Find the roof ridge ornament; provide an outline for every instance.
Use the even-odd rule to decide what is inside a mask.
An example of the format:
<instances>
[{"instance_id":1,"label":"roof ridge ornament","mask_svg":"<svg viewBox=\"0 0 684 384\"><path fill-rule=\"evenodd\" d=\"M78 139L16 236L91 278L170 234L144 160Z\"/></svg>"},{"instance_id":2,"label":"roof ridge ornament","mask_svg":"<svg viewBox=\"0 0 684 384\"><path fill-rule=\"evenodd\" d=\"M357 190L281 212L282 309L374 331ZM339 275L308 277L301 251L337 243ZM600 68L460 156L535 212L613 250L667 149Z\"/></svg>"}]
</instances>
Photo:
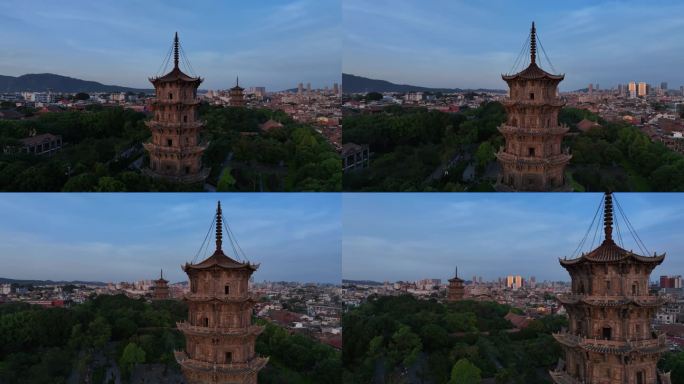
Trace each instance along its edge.
<instances>
[{"instance_id":1,"label":"roof ridge ornament","mask_svg":"<svg viewBox=\"0 0 684 384\"><path fill-rule=\"evenodd\" d=\"M175 32L174 43L174 69L178 69L179 67L179 43L178 32Z\"/></svg>"},{"instance_id":2,"label":"roof ridge ornament","mask_svg":"<svg viewBox=\"0 0 684 384\"><path fill-rule=\"evenodd\" d=\"M530 41L530 48L531 64L536 64L536 31L535 22L533 21L532 23Z\"/></svg>"},{"instance_id":3,"label":"roof ridge ornament","mask_svg":"<svg viewBox=\"0 0 684 384\"><path fill-rule=\"evenodd\" d=\"M612 192L605 192L604 203L604 227L605 241L612 241L612 235L613 213L612 196Z\"/></svg>"},{"instance_id":4,"label":"roof ridge ornament","mask_svg":"<svg viewBox=\"0 0 684 384\"><path fill-rule=\"evenodd\" d=\"M222 213L220 201L219 200L217 204L216 219L216 251L221 251L222 249Z\"/></svg>"}]
</instances>

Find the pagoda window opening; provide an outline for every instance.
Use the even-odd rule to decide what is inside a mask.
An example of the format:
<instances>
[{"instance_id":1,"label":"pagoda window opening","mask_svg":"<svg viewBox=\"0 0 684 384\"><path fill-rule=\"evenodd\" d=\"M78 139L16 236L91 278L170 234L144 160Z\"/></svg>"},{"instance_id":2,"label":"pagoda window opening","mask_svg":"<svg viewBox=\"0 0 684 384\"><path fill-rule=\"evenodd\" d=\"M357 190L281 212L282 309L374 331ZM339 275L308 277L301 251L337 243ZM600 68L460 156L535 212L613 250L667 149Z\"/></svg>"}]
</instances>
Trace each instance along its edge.
<instances>
[{"instance_id":1,"label":"pagoda window opening","mask_svg":"<svg viewBox=\"0 0 684 384\"><path fill-rule=\"evenodd\" d=\"M611 282L610 280L606 280L605 282L606 290L606 294L612 293L611 292Z\"/></svg>"},{"instance_id":2,"label":"pagoda window opening","mask_svg":"<svg viewBox=\"0 0 684 384\"><path fill-rule=\"evenodd\" d=\"M209 321L208 317L204 317L203 320L203 325L204 327L208 327L209 325Z\"/></svg>"},{"instance_id":3,"label":"pagoda window opening","mask_svg":"<svg viewBox=\"0 0 684 384\"><path fill-rule=\"evenodd\" d=\"M643 370L636 372L636 384L645 384L645 375Z\"/></svg>"},{"instance_id":4,"label":"pagoda window opening","mask_svg":"<svg viewBox=\"0 0 684 384\"><path fill-rule=\"evenodd\" d=\"M230 293L230 287L229 285L225 285L224 288L224 293L225 295L229 295Z\"/></svg>"},{"instance_id":5,"label":"pagoda window opening","mask_svg":"<svg viewBox=\"0 0 684 384\"><path fill-rule=\"evenodd\" d=\"M185 174L189 174L190 172L190 168L189 166L185 166L184 170L185 172Z\"/></svg>"},{"instance_id":6,"label":"pagoda window opening","mask_svg":"<svg viewBox=\"0 0 684 384\"><path fill-rule=\"evenodd\" d=\"M170 147L173 145L173 140L171 139L167 139L167 146Z\"/></svg>"},{"instance_id":7,"label":"pagoda window opening","mask_svg":"<svg viewBox=\"0 0 684 384\"><path fill-rule=\"evenodd\" d=\"M632 295L634 296L638 296L639 293L637 281L632 284Z\"/></svg>"},{"instance_id":8,"label":"pagoda window opening","mask_svg":"<svg viewBox=\"0 0 684 384\"><path fill-rule=\"evenodd\" d=\"M169 100L172 100L173 98L173 93L169 93L168 96Z\"/></svg>"},{"instance_id":9,"label":"pagoda window opening","mask_svg":"<svg viewBox=\"0 0 684 384\"><path fill-rule=\"evenodd\" d=\"M185 123L189 122L188 121L187 115L184 115L183 118L183 122Z\"/></svg>"},{"instance_id":10,"label":"pagoda window opening","mask_svg":"<svg viewBox=\"0 0 684 384\"><path fill-rule=\"evenodd\" d=\"M225 352L225 363L227 364L231 364L232 362L232 352Z\"/></svg>"},{"instance_id":11,"label":"pagoda window opening","mask_svg":"<svg viewBox=\"0 0 684 384\"><path fill-rule=\"evenodd\" d=\"M535 155L535 149L534 147L530 147L529 149L528 147L528 154L530 157L534 157Z\"/></svg>"},{"instance_id":12,"label":"pagoda window opening","mask_svg":"<svg viewBox=\"0 0 684 384\"><path fill-rule=\"evenodd\" d=\"M612 328L610 327L603 327L602 330L602 338L605 340L611 340L612 332Z\"/></svg>"},{"instance_id":13,"label":"pagoda window opening","mask_svg":"<svg viewBox=\"0 0 684 384\"><path fill-rule=\"evenodd\" d=\"M535 96L533 92L532 91L529 95L530 100L534 100L534 96Z\"/></svg>"}]
</instances>

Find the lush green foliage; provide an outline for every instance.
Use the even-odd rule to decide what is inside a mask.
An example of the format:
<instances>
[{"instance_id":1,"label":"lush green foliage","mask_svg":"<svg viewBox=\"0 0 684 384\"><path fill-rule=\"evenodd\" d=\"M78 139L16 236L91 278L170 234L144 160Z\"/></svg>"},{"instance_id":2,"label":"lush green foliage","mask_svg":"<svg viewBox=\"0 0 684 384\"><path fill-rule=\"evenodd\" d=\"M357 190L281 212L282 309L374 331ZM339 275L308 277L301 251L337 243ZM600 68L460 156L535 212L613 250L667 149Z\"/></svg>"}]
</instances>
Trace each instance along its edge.
<instances>
[{"instance_id":1,"label":"lush green foliage","mask_svg":"<svg viewBox=\"0 0 684 384\"><path fill-rule=\"evenodd\" d=\"M0 149L17 147L20 139L34 133L49 133L62 135L65 144L62 151L51 157L12 153L0 154L0 191L202 191L202 185L181 185L150 178L128 168L130 164L142 157L144 167L149 160L140 143L148 140L150 133L144 124L145 114L119 108L92 107L89 111L78 112L46 113L32 120L12 121L0 121ZM200 117L208 122L204 135L210 143L204 157L204 164L213 170L208 181L217 183L224 168L228 166L235 181L230 190L248 191L336 191L341 189L341 170L339 157L326 140L311 127L294 123L281 111L213 107L204 105L200 109ZM282 121L284 128L261 134L258 126L270 118ZM228 161L231 151L234 157Z\"/></svg>"},{"instance_id":2,"label":"lush green foliage","mask_svg":"<svg viewBox=\"0 0 684 384\"><path fill-rule=\"evenodd\" d=\"M272 383L308 384L323 383L341 383L341 354L333 348L315 341L299 334L290 334L284 329L264 321L259 322L266 327L257 340L256 350L261 354L270 356L269 365L259 374L259 383L267 384Z\"/></svg>"},{"instance_id":3,"label":"lush green foliage","mask_svg":"<svg viewBox=\"0 0 684 384\"><path fill-rule=\"evenodd\" d=\"M658 367L661 371L666 372L671 372L671 376L672 384L684 384L684 352L678 352L674 353L669 353L665 355L659 362Z\"/></svg>"},{"instance_id":4,"label":"lush green foliage","mask_svg":"<svg viewBox=\"0 0 684 384\"><path fill-rule=\"evenodd\" d=\"M344 174L344 189L352 191L474 191L491 189L495 177L486 173L487 166L496 160L494 154L503 143L503 138L496 129L505 119L505 111L499 103L489 103L479 108L452 115L435 111L395 107L387 108L383 114L347 116L344 120L343 141L369 145L372 155L370 168ZM590 111L572 108L563 108L559 116L559 122L572 128L563 145L570 147L573 157L566 173L576 190L597 191L684 191L684 155L672 151L660 143L653 142L636 127L625 123L613 123L605 121ZM597 122L602 126L581 133L574 127L582 118ZM463 180L464 171L469 164L475 167L474 179ZM445 170L449 173L442 177Z\"/></svg>"},{"instance_id":5,"label":"lush green foliage","mask_svg":"<svg viewBox=\"0 0 684 384\"><path fill-rule=\"evenodd\" d=\"M344 174L344 190L359 191L457 191L465 189L478 190L481 186L462 179L463 170L469 162L469 158L476 156L478 172L483 172L485 167L494 157L494 151L502 144L502 139L497 130L497 126L501 124L505 118L505 111L500 103L488 103L479 108L456 114L451 114L423 109L394 107L386 108L383 114L346 116L343 121L343 141L361 144L368 144L374 156L369 169ZM451 165L452 170L447 177L441 177L440 167L447 169L446 165L458 157L463 159ZM430 177L436 171L440 177L434 179Z\"/></svg>"},{"instance_id":6,"label":"lush green foliage","mask_svg":"<svg viewBox=\"0 0 684 384\"><path fill-rule=\"evenodd\" d=\"M489 377L510 378L516 383L545 383L551 380L543 375L544 370L555 364L560 356L560 347L549 333L558 330L568 322L562 317L552 316L534 320L528 328L519 332L511 332L512 324L503 317L513 308L492 302L463 301L455 303L443 304L433 300L420 300L408 295L396 297L372 297L365 303L344 315L343 322L345 336L342 356L345 382L363 382L386 383L392 382L404 372L414 372L417 380L422 377L436 383L444 383L469 377ZM471 370L470 363L476 368Z\"/></svg>"},{"instance_id":7,"label":"lush green foliage","mask_svg":"<svg viewBox=\"0 0 684 384\"><path fill-rule=\"evenodd\" d=\"M76 370L84 377L86 372L92 372L93 384L103 383L106 365L117 364L126 378L137 364L146 363L164 364L170 369L178 372L179 368L173 355L173 350L184 348L184 338L175 328L175 322L187 318L187 307L183 302L171 300L147 302L128 298L122 295L112 296L101 295L68 309L58 308L45 308L23 304L0 304L0 382L8 384L39 383L66 383L67 378ZM256 350L258 354L270 356L271 360L265 369L260 372L259 383L307 384L340 382L341 374L340 353L332 348L300 335L291 335L284 329L260 320L267 328L257 339ZM108 363L95 358L102 355L108 358Z\"/></svg>"}]
</instances>

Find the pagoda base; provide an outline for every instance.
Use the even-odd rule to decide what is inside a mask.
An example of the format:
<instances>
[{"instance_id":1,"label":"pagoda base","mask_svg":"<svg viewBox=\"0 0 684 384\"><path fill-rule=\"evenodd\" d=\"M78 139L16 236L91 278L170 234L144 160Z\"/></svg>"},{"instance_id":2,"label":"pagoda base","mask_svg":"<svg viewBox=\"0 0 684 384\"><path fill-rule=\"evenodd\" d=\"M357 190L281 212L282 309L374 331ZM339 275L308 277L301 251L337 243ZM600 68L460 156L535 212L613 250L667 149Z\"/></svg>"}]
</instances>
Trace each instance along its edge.
<instances>
[{"instance_id":1,"label":"pagoda base","mask_svg":"<svg viewBox=\"0 0 684 384\"><path fill-rule=\"evenodd\" d=\"M184 175L168 174L164 174L156 172L149 168L143 168L141 171L143 175L158 179L162 179L176 183L189 184L195 183L204 182L209 175L211 168L203 168L197 173Z\"/></svg>"},{"instance_id":2,"label":"pagoda base","mask_svg":"<svg viewBox=\"0 0 684 384\"><path fill-rule=\"evenodd\" d=\"M187 354L183 351L174 351L175 359L181 367L181 370L185 379L188 384L257 384L258 373L268 362L269 358L256 357L246 363L222 364L205 362L189 358Z\"/></svg>"}]
</instances>

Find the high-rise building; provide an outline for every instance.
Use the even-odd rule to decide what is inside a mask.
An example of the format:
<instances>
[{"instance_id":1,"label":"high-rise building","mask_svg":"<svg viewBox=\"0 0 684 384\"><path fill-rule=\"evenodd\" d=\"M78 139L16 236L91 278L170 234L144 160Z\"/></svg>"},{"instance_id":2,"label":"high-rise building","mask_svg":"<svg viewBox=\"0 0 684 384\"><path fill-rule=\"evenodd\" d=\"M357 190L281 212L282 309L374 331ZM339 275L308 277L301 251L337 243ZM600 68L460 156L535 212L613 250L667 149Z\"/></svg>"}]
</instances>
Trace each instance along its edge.
<instances>
[{"instance_id":1,"label":"high-rise building","mask_svg":"<svg viewBox=\"0 0 684 384\"><path fill-rule=\"evenodd\" d=\"M680 86L680 92L683 96L684 94L684 86Z\"/></svg>"},{"instance_id":2,"label":"high-rise building","mask_svg":"<svg viewBox=\"0 0 684 384\"><path fill-rule=\"evenodd\" d=\"M244 88L239 86L239 78L236 78L236 85L229 90L229 105L233 107L245 107Z\"/></svg>"},{"instance_id":3,"label":"high-rise building","mask_svg":"<svg viewBox=\"0 0 684 384\"><path fill-rule=\"evenodd\" d=\"M668 83L666 82L661 82L660 89L664 91L667 91L668 89Z\"/></svg>"},{"instance_id":4,"label":"high-rise building","mask_svg":"<svg viewBox=\"0 0 684 384\"><path fill-rule=\"evenodd\" d=\"M557 383L615 383L646 384L669 383L669 374L658 373L657 365L660 355L668 350L665 335L651 330L651 322L658 309L664 303L663 298L649 294L649 276L653 269L663 262L665 255L644 256L626 250L617 245L612 238L613 210L612 195L608 193L604 198L604 241L597 248L574 259L559 259L561 266L567 270L571 278L572 293L558 296L558 300L565 308L569 318L568 329L553 335L563 348L565 356L551 374L553 380Z\"/></svg>"},{"instance_id":5,"label":"high-rise building","mask_svg":"<svg viewBox=\"0 0 684 384\"><path fill-rule=\"evenodd\" d=\"M200 140L200 136L204 123L199 120L197 90L203 79L199 77L191 77L182 72L179 67L179 42L177 32L174 39L174 69L164 76L149 79L155 87L156 97L152 103L152 108L154 112L153 119L145 122L152 134L151 140L143 145L150 155L149 168L142 170L145 174L178 182L194 183L203 181L209 175L209 169L202 167L202 156L208 145Z\"/></svg>"},{"instance_id":6,"label":"high-rise building","mask_svg":"<svg viewBox=\"0 0 684 384\"><path fill-rule=\"evenodd\" d=\"M309 83L307 83L306 88L307 93L308 95L311 91L311 84Z\"/></svg>"},{"instance_id":7,"label":"high-rise building","mask_svg":"<svg viewBox=\"0 0 684 384\"><path fill-rule=\"evenodd\" d=\"M456 266L454 277L448 280L448 292L447 297L448 301L456 301L463 300L464 296L464 281L458 277L458 270Z\"/></svg>"},{"instance_id":8,"label":"high-rise building","mask_svg":"<svg viewBox=\"0 0 684 384\"><path fill-rule=\"evenodd\" d=\"M637 94L637 89L636 82L631 80L628 87L630 98L636 98Z\"/></svg>"},{"instance_id":9,"label":"high-rise building","mask_svg":"<svg viewBox=\"0 0 684 384\"><path fill-rule=\"evenodd\" d=\"M639 82L638 85L638 96L641 97L645 97L647 94L647 84L644 82Z\"/></svg>"},{"instance_id":10,"label":"high-rise building","mask_svg":"<svg viewBox=\"0 0 684 384\"><path fill-rule=\"evenodd\" d=\"M297 93L301 95L303 92L303 83L300 82L298 85L297 89Z\"/></svg>"},{"instance_id":11,"label":"high-rise building","mask_svg":"<svg viewBox=\"0 0 684 384\"><path fill-rule=\"evenodd\" d=\"M160 273L160 279L154 280L153 295L155 299L169 299L169 293L168 280L163 279L163 269Z\"/></svg>"},{"instance_id":12,"label":"high-rise building","mask_svg":"<svg viewBox=\"0 0 684 384\"><path fill-rule=\"evenodd\" d=\"M564 79L564 75L554 75L546 72L536 64L536 30L533 22L530 37L530 65L519 73L512 75L502 75L503 80L507 82L510 89L510 96L504 103L508 119L498 128L505 139L505 146L496 155L502 167L502 172L496 186L499 191L547 191L568 189L564 174L565 167L572 157L569 152L561 147L563 138L569 127L558 124L558 114L564 103L558 97L557 92L558 84Z\"/></svg>"},{"instance_id":13,"label":"high-rise building","mask_svg":"<svg viewBox=\"0 0 684 384\"><path fill-rule=\"evenodd\" d=\"M333 85L333 92L334 94L338 94L339 92L339 84L335 82Z\"/></svg>"},{"instance_id":14,"label":"high-rise building","mask_svg":"<svg viewBox=\"0 0 684 384\"><path fill-rule=\"evenodd\" d=\"M591 82L588 86L588 94L591 95L593 94L593 85Z\"/></svg>"},{"instance_id":15,"label":"high-rise building","mask_svg":"<svg viewBox=\"0 0 684 384\"><path fill-rule=\"evenodd\" d=\"M258 372L267 364L268 359L255 355L255 341L258 335L263 332L264 326L252 325L252 310L255 300L249 291L249 279L260 265L247 262L240 262L225 255L222 249L222 213L219 201L215 217L216 237L216 250L210 257L197 264L186 263L183 268L190 280L190 292L183 297L188 305L188 320L177 324L177 328L184 334L186 341L185 351L175 351L175 357L187 382L191 384L218 383L233 383L256 384Z\"/></svg>"},{"instance_id":16,"label":"high-rise building","mask_svg":"<svg viewBox=\"0 0 684 384\"><path fill-rule=\"evenodd\" d=\"M682 288L682 278L681 274L676 276L660 276L660 282L659 287L662 288Z\"/></svg>"}]
</instances>

